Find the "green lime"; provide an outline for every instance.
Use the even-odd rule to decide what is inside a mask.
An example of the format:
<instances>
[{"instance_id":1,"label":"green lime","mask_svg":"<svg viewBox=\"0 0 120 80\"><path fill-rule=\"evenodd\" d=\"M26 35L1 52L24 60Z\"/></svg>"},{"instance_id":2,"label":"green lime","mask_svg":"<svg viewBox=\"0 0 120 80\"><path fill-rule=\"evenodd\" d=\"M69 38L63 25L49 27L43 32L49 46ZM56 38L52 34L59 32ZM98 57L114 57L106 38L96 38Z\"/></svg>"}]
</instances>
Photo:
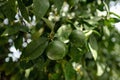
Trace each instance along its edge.
<instances>
[{"instance_id":1,"label":"green lime","mask_svg":"<svg viewBox=\"0 0 120 80\"><path fill-rule=\"evenodd\" d=\"M66 48L64 43L58 40L57 40L50 42L50 43L47 48L46 50L47 56L48 58L52 60L56 60L63 59L64 55L65 57L66 52Z\"/></svg>"},{"instance_id":2,"label":"green lime","mask_svg":"<svg viewBox=\"0 0 120 80\"><path fill-rule=\"evenodd\" d=\"M69 38L70 42L76 47L82 47L85 43L85 35L82 31L78 30L73 30L70 35Z\"/></svg>"}]
</instances>

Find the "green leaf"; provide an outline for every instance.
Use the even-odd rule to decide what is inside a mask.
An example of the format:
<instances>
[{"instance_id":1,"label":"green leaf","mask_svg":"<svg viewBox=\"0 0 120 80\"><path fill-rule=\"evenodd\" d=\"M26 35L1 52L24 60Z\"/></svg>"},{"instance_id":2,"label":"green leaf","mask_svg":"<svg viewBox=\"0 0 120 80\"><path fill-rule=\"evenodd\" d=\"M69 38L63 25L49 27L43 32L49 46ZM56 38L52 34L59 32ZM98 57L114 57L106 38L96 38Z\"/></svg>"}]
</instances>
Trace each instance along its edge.
<instances>
[{"instance_id":1,"label":"green leaf","mask_svg":"<svg viewBox=\"0 0 120 80\"><path fill-rule=\"evenodd\" d=\"M16 25L17 26L19 31L24 32L29 32L29 28L27 26L19 25L18 23L18 26Z\"/></svg>"},{"instance_id":2,"label":"green leaf","mask_svg":"<svg viewBox=\"0 0 120 80\"><path fill-rule=\"evenodd\" d=\"M110 11L108 6L107 3L108 2L103 1L104 6L106 11L107 11L107 13L108 15Z\"/></svg>"},{"instance_id":3,"label":"green leaf","mask_svg":"<svg viewBox=\"0 0 120 80\"><path fill-rule=\"evenodd\" d=\"M0 37L0 44L1 46L7 43L8 43L8 37Z\"/></svg>"},{"instance_id":4,"label":"green leaf","mask_svg":"<svg viewBox=\"0 0 120 80\"><path fill-rule=\"evenodd\" d=\"M83 54L81 51L78 51L80 50L73 46L70 46L70 50L68 55L70 56L72 61L76 62L80 62L81 60L81 58Z\"/></svg>"},{"instance_id":5,"label":"green leaf","mask_svg":"<svg viewBox=\"0 0 120 80\"><path fill-rule=\"evenodd\" d=\"M53 0L54 4L58 11L59 13L63 4L64 0Z\"/></svg>"},{"instance_id":6,"label":"green leaf","mask_svg":"<svg viewBox=\"0 0 120 80\"><path fill-rule=\"evenodd\" d=\"M24 32L28 32L29 31L28 27L21 25L18 23L15 24L11 26L6 27L6 29L2 34L1 36L6 36L15 34L19 32L19 31Z\"/></svg>"},{"instance_id":7,"label":"green leaf","mask_svg":"<svg viewBox=\"0 0 120 80\"><path fill-rule=\"evenodd\" d=\"M47 65L45 65L47 61L46 59L46 62L43 56L41 56L31 61L33 62L35 67L41 70Z\"/></svg>"},{"instance_id":8,"label":"green leaf","mask_svg":"<svg viewBox=\"0 0 120 80\"><path fill-rule=\"evenodd\" d=\"M1 36L7 36L15 34L18 32L18 29L19 28L10 26L6 28L6 29Z\"/></svg>"},{"instance_id":9,"label":"green leaf","mask_svg":"<svg viewBox=\"0 0 120 80\"><path fill-rule=\"evenodd\" d=\"M37 19L41 19L46 13L50 5L49 2L49 0L33 0L33 5L34 13Z\"/></svg>"},{"instance_id":10,"label":"green leaf","mask_svg":"<svg viewBox=\"0 0 120 80\"><path fill-rule=\"evenodd\" d=\"M103 64L97 63L97 75L100 76L104 73L105 68L105 64Z\"/></svg>"},{"instance_id":11,"label":"green leaf","mask_svg":"<svg viewBox=\"0 0 120 80\"><path fill-rule=\"evenodd\" d=\"M21 74L19 73L15 73L17 74L13 74L10 79L11 80L21 80L20 76L21 78ZM22 78L23 80L23 77Z\"/></svg>"},{"instance_id":12,"label":"green leaf","mask_svg":"<svg viewBox=\"0 0 120 80\"><path fill-rule=\"evenodd\" d=\"M34 33L33 32L32 39L37 39L43 34L44 28L43 27L41 28L37 31Z\"/></svg>"},{"instance_id":13,"label":"green leaf","mask_svg":"<svg viewBox=\"0 0 120 80\"><path fill-rule=\"evenodd\" d=\"M110 18L109 21L109 23L115 23L120 22L120 19L118 18Z\"/></svg>"},{"instance_id":14,"label":"green leaf","mask_svg":"<svg viewBox=\"0 0 120 80\"><path fill-rule=\"evenodd\" d=\"M21 0L16 0L18 1L18 5L21 13L25 20L29 21L29 15L27 10L25 6Z\"/></svg>"},{"instance_id":15,"label":"green leaf","mask_svg":"<svg viewBox=\"0 0 120 80\"><path fill-rule=\"evenodd\" d=\"M20 32L17 38L16 38L14 42L16 50L17 49L18 49L22 48L23 40L23 34L21 33Z\"/></svg>"},{"instance_id":16,"label":"green leaf","mask_svg":"<svg viewBox=\"0 0 120 80\"><path fill-rule=\"evenodd\" d=\"M59 77L60 75L56 73L52 73L51 75L50 73L49 80L59 80Z\"/></svg>"},{"instance_id":17,"label":"green leaf","mask_svg":"<svg viewBox=\"0 0 120 80\"><path fill-rule=\"evenodd\" d=\"M98 24L97 20L93 19L89 19L91 20L84 20L86 23L86 25L94 26L94 28L96 24Z\"/></svg>"},{"instance_id":18,"label":"green leaf","mask_svg":"<svg viewBox=\"0 0 120 80\"><path fill-rule=\"evenodd\" d=\"M33 0L22 0L22 1L26 7L30 6L31 4L32 6Z\"/></svg>"},{"instance_id":19,"label":"green leaf","mask_svg":"<svg viewBox=\"0 0 120 80\"><path fill-rule=\"evenodd\" d=\"M4 17L4 15L0 9L0 19L3 19Z\"/></svg>"},{"instance_id":20,"label":"green leaf","mask_svg":"<svg viewBox=\"0 0 120 80\"><path fill-rule=\"evenodd\" d=\"M16 0L8 0L8 2L12 10L12 11L16 12L17 11L16 4Z\"/></svg>"},{"instance_id":21,"label":"green leaf","mask_svg":"<svg viewBox=\"0 0 120 80\"><path fill-rule=\"evenodd\" d=\"M54 29L54 24L52 22L45 18L42 18L47 25L51 30L52 32Z\"/></svg>"},{"instance_id":22,"label":"green leaf","mask_svg":"<svg viewBox=\"0 0 120 80\"><path fill-rule=\"evenodd\" d=\"M2 11L6 17L7 18L11 21L13 21L15 19L16 11L12 5L14 4L15 7L15 2L11 1L13 2L7 1L2 7L1 11L2 9Z\"/></svg>"},{"instance_id":23,"label":"green leaf","mask_svg":"<svg viewBox=\"0 0 120 80\"><path fill-rule=\"evenodd\" d=\"M94 36L90 36L89 42L88 45L94 59L95 61L97 58L97 56L98 46L96 38Z\"/></svg>"},{"instance_id":24,"label":"green leaf","mask_svg":"<svg viewBox=\"0 0 120 80\"><path fill-rule=\"evenodd\" d=\"M96 38L92 35L91 35L89 39L90 44L94 50L95 48L96 52L98 50L98 46Z\"/></svg>"},{"instance_id":25,"label":"green leaf","mask_svg":"<svg viewBox=\"0 0 120 80\"><path fill-rule=\"evenodd\" d=\"M113 12L111 12L109 13L117 17L118 18L120 18L120 15L117 14Z\"/></svg>"},{"instance_id":26,"label":"green leaf","mask_svg":"<svg viewBox=\"0 0 120 80\"><path fill-rule=\"evenodd\" d=\"M28 46L23 50L21 59L24 60L31 60L35 59L41 55L42 55L42 54L47 46L48 44L47 38L43 37L42 37L38 39L33 41L29 44L28 45Z\"/></svg>"},{"instance_id":27,"label":"green leaf","mask_svg":"<svg viewBox=\"0 0 120 80\"><path fill-rule=\"evenodd\" d=\"M69 40L69 36L72 31L72 29L70 25L62 25L57 31L56 37L57 36L61 41L66 42L70 41Z\"/></svg>"},{"instance_id":28,"label":"green leaf","mask_svg":"<svg viewBox=\"0 0 120 80\"><path fill-rule=\"evenodd\" d=\"M67 1L71 7L75 6L79 1L80 0L67 0Z\"/></svg>"},{"instance_id":29,"label":"green leaf","mask_svg":"<svg viewBox=\"0 0 120 80\"><path fill-rule=\"evenodd\" d=\"M108 27L109 26L104 26L103 29L104 35L108 37L110 36L110 31Z\"/></svg>"},{"instance_id":30,"label":"green leaf","mask_svg":"<svg viewBox=\"0 0 120 80\"><path fill-rule=\"evenodd\" d=\"M64 61L62 67L63 65L64 77L65 75L65 80L76 80L76 73L74 69L73 68L72 64L69 62Z\"/></svg>"},{"instance_id":31,"label":"green leaf","mask_svg":"<svg viewBox=\"0 0 120 80\"><path fill-rule=\"evenodd\" d=\"M30 68L30 67L34 66L32 62L33 61L26 62L28 61L20 61L20 67L25 70L26 69Z\"/></svg>"}]
</instances>

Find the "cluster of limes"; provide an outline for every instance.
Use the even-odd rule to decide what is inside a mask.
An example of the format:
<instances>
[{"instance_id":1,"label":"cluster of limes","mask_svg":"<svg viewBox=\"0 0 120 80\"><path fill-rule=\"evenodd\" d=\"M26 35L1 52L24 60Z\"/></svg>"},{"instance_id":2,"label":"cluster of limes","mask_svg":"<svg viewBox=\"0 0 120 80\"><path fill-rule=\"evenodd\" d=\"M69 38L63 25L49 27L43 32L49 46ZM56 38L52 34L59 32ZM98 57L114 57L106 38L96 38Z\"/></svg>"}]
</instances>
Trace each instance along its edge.
<instances>
[{"instance_id":1,"label":"cluster of limes","mask_svg":"<svg viewBox=\"0 0 120 80\"><path fill-rule=\"evenodd\" d=\"M66 54L67 50L66 48L66 44L59 40L53 40L55 41L51 41L48 46L46 50L47 56L48 58L52 60L56 60L63 59ZM72 46L77 47L75 48L82 47L84 45L85 37L85 36L83 32L79 30L73 30L70 35L69 38L69 42Z\"/></svg>"}]
</instances>

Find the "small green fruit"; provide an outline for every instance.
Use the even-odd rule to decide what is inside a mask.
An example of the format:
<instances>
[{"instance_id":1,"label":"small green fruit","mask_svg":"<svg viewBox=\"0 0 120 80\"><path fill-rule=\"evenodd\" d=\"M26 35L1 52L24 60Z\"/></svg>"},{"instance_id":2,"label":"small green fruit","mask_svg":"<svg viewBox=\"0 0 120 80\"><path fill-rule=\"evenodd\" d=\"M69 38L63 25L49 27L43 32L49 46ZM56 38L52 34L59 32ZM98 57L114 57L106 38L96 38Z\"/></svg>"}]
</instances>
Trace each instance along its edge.
<instances>
[{"instance_id":1,"label":"small green fruit","mask_svg":"<svg viewBox=\"0 0 120 80\"><path fill-rule=\"evenodd\" d=\"M70 35L69 38L71 43L76 47L82 47L85 43L85 35L82 31L78 30L73 30Z\"/></svg>"},{"instance_id":2,"label":"small green fruit","mask_svg":"<svg viewBox=\"0 0 120 80\"><path fill-rule=\"evenodd\" d=\"M66 48L64 43L58 40L54 41L50 42L50 43L47 48L46 53L47 53L47 57L52 60L56 60L63 59L64 55L65 57L66 52Z\"/></svg>"}]
</instances>

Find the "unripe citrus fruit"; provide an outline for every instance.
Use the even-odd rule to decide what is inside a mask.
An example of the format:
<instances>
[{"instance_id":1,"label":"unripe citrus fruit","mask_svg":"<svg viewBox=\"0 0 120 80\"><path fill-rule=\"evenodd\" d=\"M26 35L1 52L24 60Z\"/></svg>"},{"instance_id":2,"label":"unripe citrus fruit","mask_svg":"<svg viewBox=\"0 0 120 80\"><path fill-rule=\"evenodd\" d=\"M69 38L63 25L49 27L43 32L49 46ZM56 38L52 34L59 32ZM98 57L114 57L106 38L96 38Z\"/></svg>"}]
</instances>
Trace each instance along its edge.
<instances>
[{"instance_id":1,"label":"unripe citrus fruit","mask_svg":"<svg viewBox=\"0 0 120 80\"><path fill-rule=\"evenodd\" d=\"M47 53L47 57L52 60L57 60L61 59L65 56L66 52L66 48L64 43L58 40L54 41L50 42L50 43L47 48L46 53Z\"/></svg>"},{"instance_id":2,"label":"unripe citrus fruit","mask_svg":"<svg viewBox=\"0 0 120 80\"><path fill-rule=\"evenodd\" d=\"M78 47L82 47L85 43L85 36L83 32L79 30L73 30L70 35L69 37L70 41L74 46Z\"/></svg>"}]
</instances>

